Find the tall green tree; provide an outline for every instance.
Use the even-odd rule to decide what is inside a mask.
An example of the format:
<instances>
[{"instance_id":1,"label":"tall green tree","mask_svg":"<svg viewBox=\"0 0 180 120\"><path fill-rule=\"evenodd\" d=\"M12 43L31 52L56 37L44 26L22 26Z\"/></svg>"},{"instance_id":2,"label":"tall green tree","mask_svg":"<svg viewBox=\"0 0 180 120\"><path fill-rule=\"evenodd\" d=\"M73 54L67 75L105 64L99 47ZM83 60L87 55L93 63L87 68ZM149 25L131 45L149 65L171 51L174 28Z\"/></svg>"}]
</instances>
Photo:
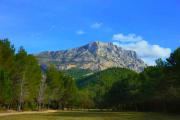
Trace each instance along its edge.
<instances>
[{"instance_id":1,"label":"tall green tree","mask_svg":"<svg viewBox=\"0 0 180 120\"><path fill-rule=\"evenodd\" d=\"M167 93L166 95L168 107L169 107L170 111L176 111L174 112L180 111L178 108L180 107L179 100L180 102L180 47L178 48L172 53L171 53L170 57L166 60L168 64L166 67L166 73L165 71L167 82L168 80L168 90L166 91Z\"/></svg>"},{"instance_id":2,"label":"tall green tree","mask_svg":"<svg viewBox=\"0 0 180 120\"><path fill-rule=\"evenodd\" d=\"M9 108L12 103L13 90L11 89L13 88L12 85L12 76L14 68L14 62L15 50L13 46L8 39L0 39L0 98L1 104L5 105L9 110Z\"/></svg>"},{"instance_id":3,"label":"tall green tree","mask_svg":"<svg viewBox=\"0 0 180 120\"><path fill-rule=\"evenodd\" d=\"M59 108L60 106L61 100L64 93L63 78L63 74L59 71L52 65L48 68L47 73L47 78L46 83L47 81L46 96L46 102L49 102L47 103L52 105L50 106L54 108Z\"/></svg>"},{"instance_id":4,"label":"tall green tree","mask_svg":"<svg viewBox=\"0 0 180 120\"><path fill-rule=\"evenodd\" d=\"M20 49L16 55L16 69L17 67L16 73L14 77L15 81L16 96L18 103L18 109L20 112L23 108L23 105L27 104L31 106L32 106L33 103L34 105L34 101L37 101L38 94L38 90L40 85L41 77L41 70L35 57L31 55L28 55L26 51L22 48L20 48Z\"/></svg>"},{"instance_id":5,"label":"tall green tree","mask_svg":"<svg viewBox=\"0 0 180 120\"><path fill-rule=\"evenodd\" d=\"M27 58L26 64L25 75L25 83L26 83L25 85L26 89L25 87L26 92L24 98L25 96L25 100L28 104L30 108L31 106L31 109L34 109L36 102L38 98L39 89L42 77L42 75L40 67L38 64L38 62L36 58L32 55L28 55Z\"/></svg>"},{"instance_id":6,"label":"tall green tree","mask_svg":"<svg viewBox=\"0 0 180 120\"><path fill-rule=\"evenodd\" d=\"M8 73L0 69L0 104L6 108L6 109L10 109L12 102L13 97L12 97L13 95L12 82L10 78Z\"/></svg>"},{"instance_id":7,"label":"tall green tree","mask_svg":"<svg viewBox=\"0 0 180 120\"><path fill-rule=\"evenodd\" d=\"M77 88L75 82L75 81L72 77L64 75L66 76L63 77L64 89L64 93L62 99L62 107L64 108L65 107L72 108L74 105L76 100L77 92Z\"/></svg>"},{"instance_id":8,"label":"tall green tree","mask_svg":"<svg viewBox=\"0 0 180 120\"><path fill-rule=\"evenodd\" d=\"M8 72L9 73L13 72L14 60L15 53L15 49L13 45L11 45L10 41L7 39L3 39L1 40L0 38L0 68Z\"/></svg>"},{"instance_id":9,"label":"tall green tree","mask_svg":"<svg viewBox=\"0 0 180 120\"><path fill-rule=\"evenodd\" d=\"M15 76L14 74L15 86L16 94L15 96L17 102L18 100L18 111L21 111L24 103L25 90L26 87L24 86L26 85L25 80L26 71L27 57L27 53L24 48L21 47L16 55L16 65L15 65L17 69L16 72Z\"/></svg>"}]
</instances>

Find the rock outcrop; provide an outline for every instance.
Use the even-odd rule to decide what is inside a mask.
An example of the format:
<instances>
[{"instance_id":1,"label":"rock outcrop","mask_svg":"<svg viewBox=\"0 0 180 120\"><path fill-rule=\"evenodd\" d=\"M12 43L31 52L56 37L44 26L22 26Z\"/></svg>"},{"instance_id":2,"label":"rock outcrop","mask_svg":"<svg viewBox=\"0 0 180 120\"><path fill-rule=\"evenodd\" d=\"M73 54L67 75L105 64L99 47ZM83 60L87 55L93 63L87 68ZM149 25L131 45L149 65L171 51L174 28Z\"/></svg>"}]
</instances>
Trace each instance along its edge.
<instances>
[{"instance_id":1,"label":"rock outcrop","mask_svg":"<svg viewBox=\"0 0 180 120\"><path fill-rule=\"evenodd\" d=\"M73 68L88 69L97 71L99 70L103 70L108 68L115 67L128 68L138 72L142 72L146 65L137 55L135 51L125 50L120 47L117 46L112 43L107 43L96 41L80 47L68 50L52 51L48 51L42 52L36 55L39 60L40 64L55 64L59 70L65 70Z\"/></svg>"}]
</instances>

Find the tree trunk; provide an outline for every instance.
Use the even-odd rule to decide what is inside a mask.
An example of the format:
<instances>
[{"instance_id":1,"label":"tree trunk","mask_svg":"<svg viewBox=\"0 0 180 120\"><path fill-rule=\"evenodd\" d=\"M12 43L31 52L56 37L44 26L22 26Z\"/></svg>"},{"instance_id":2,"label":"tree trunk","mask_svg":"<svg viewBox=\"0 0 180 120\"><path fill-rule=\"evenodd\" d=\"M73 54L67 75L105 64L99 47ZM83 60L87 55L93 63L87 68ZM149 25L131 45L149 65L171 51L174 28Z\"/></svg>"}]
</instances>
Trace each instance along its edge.
<instances>
[{"instance_id":1,"label":"tree trunk","mask_svg":"<svg viewBox=\"0 0 180 120\"><path fill-rule=\"evenodd\" d=\"M23 99L23 89L25 76L25 73L23 73L23 78L21 79L20 88L20 94L19 98L18 111L22 111L22 107Z\"/></svg>"},{"instance_id":2,"label":"tree trunk","mask_svg":"<svg viewBox=\"0 0 180 120\"><path fill-rule=\"evenodd\" d=\"M42 78L40 85L38 99L38 110L41 110L42 108L42 106L44 98L44 92L46 79L46 77L43 73Z\"/></svg>"}]
</instances>

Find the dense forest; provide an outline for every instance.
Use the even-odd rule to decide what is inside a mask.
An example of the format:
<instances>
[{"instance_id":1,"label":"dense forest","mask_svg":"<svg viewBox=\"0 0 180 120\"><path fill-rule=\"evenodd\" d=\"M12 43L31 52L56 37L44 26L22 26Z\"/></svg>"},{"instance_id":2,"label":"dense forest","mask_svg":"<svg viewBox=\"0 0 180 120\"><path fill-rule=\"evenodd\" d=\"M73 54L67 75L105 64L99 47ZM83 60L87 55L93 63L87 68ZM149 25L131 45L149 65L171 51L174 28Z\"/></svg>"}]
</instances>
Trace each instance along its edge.
<instances>
[{"instance_id":1,"label":"dense forest","mask_svg":"<svg viewBox=\"0 0 180 120\"><path fill-rule=\"evenodd\" d=\"M80 70L76 69L67 71L59 71L52 65L47 66L39 64L35 56L28 54L22 46L17 52L8 39L2 39L0 42L0 109L7 110L12 109L20 111L25 110L61 109L81 108L86 109L92 108L97 109L107 109L115 111L148 111L171 112L180 112L180 48L177 49L165 60L160 59L156 60L156 66L150 66L146 68L141 73L137 73L131 70L123 68L112 68L97 72L92 74L92 71L86 70Z\"/></svg>"},{"instance_id":2,"label":"dense forest","mask_svg":"<svg viewBox=\"0 0 180 120\"><path fill-rule=\"evenodd\" d=\"M57 71L54 66L50 66L47 68L43 65L39 65L37 59L32 55L30 55L21 47L16 54L14 47L7 39L3 39L5 40L0 40L0 109L16 109L19 111L32 109L30 110L40 110L43 108L47 108L62 109L65 107L71 107L75 101L76 92L77 90L74 79L69 76L67 76L63 73L61 71Z\"/></svg>"}]
</instances>

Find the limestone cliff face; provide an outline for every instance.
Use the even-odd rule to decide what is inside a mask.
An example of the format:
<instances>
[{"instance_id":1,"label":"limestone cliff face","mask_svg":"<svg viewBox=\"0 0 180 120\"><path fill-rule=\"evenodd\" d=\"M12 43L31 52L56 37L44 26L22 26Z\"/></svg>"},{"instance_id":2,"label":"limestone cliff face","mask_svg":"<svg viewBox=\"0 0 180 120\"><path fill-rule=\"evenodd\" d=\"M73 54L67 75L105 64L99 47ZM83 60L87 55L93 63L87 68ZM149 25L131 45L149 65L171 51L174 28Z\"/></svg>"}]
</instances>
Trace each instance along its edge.
<instances>
[{"instance_id":1,"label":"limestone cliff face","mask_svg":"<svg viewBox=\"0 0 180 120\"><path fill-rule=\"evenodd\" d=\"M95 70L103 70L108 68L115 67L128 68L138 72L142 71L146 65L137 55L136 52L122 49L122 48L112 44L113 43L107 43L96 41L98 42L93 42L86 45L82 46L81 47L68 50L43 52L39 53L37 56L38 59L41 64L49 64L51 63L56 65L58 69L63 70L74 68L88 69Z\"/></svg>"}]
</instances>

